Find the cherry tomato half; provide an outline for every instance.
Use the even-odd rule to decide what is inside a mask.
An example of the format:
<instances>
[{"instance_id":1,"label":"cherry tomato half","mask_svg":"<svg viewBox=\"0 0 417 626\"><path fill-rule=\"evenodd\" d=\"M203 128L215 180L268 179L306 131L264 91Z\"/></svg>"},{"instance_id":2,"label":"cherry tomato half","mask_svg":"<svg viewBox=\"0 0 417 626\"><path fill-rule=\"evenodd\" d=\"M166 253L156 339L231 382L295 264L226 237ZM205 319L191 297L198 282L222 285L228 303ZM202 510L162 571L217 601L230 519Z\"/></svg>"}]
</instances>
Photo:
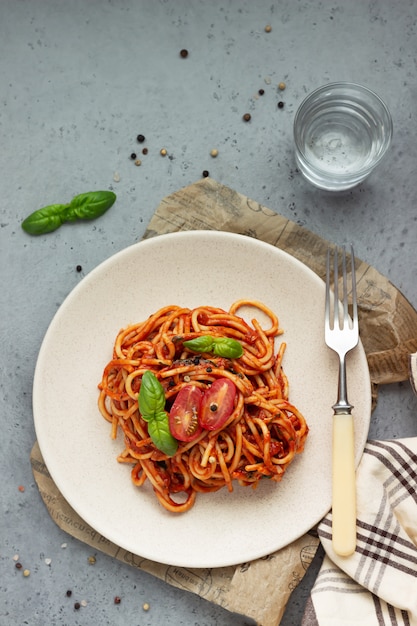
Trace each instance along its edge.
<instances>
[{"instance_id":1,"label":"cherry tomato half","mask_svg":"<svg viewBox=\"0 0 417 626\"><path fill-rule=\"evenodd\" d=\"M221 428L230 416L234 409L234 402L236 394L236 388L233 382L227 378L219 378L213 382L210 388L205 391L200 407L199 416L199 422L202 427L207 430L215 430Z\"/></svg>"},{"instance_id":2,"label":"cherry tomato half","mask_svg":"<svg viewBox=\"0 0 417 626\"><path fill-rule=\"evenodd\" d=\"M202 432L202 428L198 420L198 416L203 394L197 386L191 384L183 387L178 393L169 413L169 429L174 438L180 441L187 442L191 441L195 438Z\"/></svg>"}]
</instances>

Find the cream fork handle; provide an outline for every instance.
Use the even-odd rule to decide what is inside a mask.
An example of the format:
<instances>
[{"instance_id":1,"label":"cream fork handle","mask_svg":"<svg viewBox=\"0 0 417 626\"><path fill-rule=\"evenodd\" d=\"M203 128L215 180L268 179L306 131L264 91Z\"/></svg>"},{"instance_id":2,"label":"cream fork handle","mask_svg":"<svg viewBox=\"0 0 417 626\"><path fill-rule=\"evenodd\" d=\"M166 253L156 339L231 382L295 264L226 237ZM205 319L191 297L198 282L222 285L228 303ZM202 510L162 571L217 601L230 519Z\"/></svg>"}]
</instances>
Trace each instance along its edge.
<instances>
[{"instance_id":1,"label":"cream fork handle","mask_svg":"<svg viewBox=\"0 0 417 626\"><path fill-rule=\"evenodd\" d=\"M333 418L333 459L332 514L332 542L334 551L341 556L348 556L354 552L356 547L356 481L355 462L353 417L348 412L344 413L337 412Z\"/></svg>"}]
</instances>

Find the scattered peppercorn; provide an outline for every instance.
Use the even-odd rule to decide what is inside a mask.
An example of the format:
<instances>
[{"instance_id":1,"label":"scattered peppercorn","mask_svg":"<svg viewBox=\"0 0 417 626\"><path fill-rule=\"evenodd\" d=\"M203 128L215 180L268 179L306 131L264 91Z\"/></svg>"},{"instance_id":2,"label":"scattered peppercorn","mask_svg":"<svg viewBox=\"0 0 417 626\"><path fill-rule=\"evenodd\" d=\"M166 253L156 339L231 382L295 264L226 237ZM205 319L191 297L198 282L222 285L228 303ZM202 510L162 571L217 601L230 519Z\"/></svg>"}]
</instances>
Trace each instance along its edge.
<instances>
[{"instance_id":1,"label":"scattered peppercorn","mask_svg":"<svg viewBox=\"0 0 417 626\"><path fill-rule=\"evenodd\" d=\"M76 267L76 271L79 272L83 271L82 270L82 266L81 265L77 265Z\"/></svg>"},{"instance_id":2,"label":"scattered peppercorn","mask_svg":"<svg viewBox=\"0 0 417 626\"><path fill-rule=\"evenodd\" d=\"M96 563L96 559L94 555L88 557L88 562L90 565L94 565Z\"/></svg>"},{"instance_id":3,"label":"scattered peppercorn","mask_svg":"<svg viewBox=\"0 0 417 626\"><path fill-rule=\"evenodd\" d=\"M207 373L211 373L212 372L212 368L211 367L207 367L206 370Z\"/></svg>"},{"instance_id":4,"label":"scattered peppercorn","mask_svg":"<svg viewBox=\"0 0 417 626\"><path fill-rule=\"evenodd\" d=\"M147 155L148 153L148 147L147 149L146 147L142 149L142 153L143 155Z\"/></svg>"},{"instance_id":5,"label":"scattered peppercorn","mask_svg":"<svg viewBox=\"0 0 417 626\"><path fill-rule=\"evenodd\" d=\"M262 94L263 96L265 92L264 89L259 89L258 94L262 96Z\"/></svg>"},{"instance_id":6,"label":"scattered peppercorn","mask_svg":"<svg viewBox=\"0 0 417 626\"><path fill-rule=\"evenodd\" d=\"M73 596L72 595L72 591L71 590L67 590L66 592L66 596L69 597Z\"/></svg>"},{"instance_id":7,"label":"scattered peppercorn","mask_svg":"<svg viewBox=\"0 0 417 626\"><path fill-rule=\"evenodd\" d=\"M209 176L209 171L207 170L205 170L202 172L202 176L205 178Z\"/></svg>"},{"instance_id":8,"label":"scattered peppercorn","mask_svg":"<svg viewBox=\"0 0 417 626\"><path fill-rule=\"evenodd\" d=\"M271 24L270 26L269 24L265 26L265 32L269 33L270 31L271 33L272 29Z\"/></svg>"},{"instance_id":9,"label":"scattered peppercorn","mask_svg":"<svg viewBox=\"0 0 417 626\"><path fill-rule=\"evenodd\" d=\"M141 160L140 159L136 159L135 161L135 165L138 166L142 165L141 164Z\"/></svg>"},{"instance_id":10,"label":"scattered peppercorn","mask_svg":"<svg viewBox=\"0 0 417 626\"><path fill-rule=\"evenodd\" d=\"M81 605L79 602L75 602L74 605L74 609L76 610L80 609Z\"/></svg>"},{"instance_id":11,"label":"scattered peppercorn","mask_svg":"<svg viewBox=\"0 0 417 626\"><path fill-rule=\"evenodd\" d=\"M142 607L144 611L148 611L150 608L150 607L149 603L144 603Z\"/></svg>"},{"instance_id":12,"label":"scattered peppercorn","mask_svg":"<svg viewBox=\"0 0 417 626\"><path fill-rule=\"evenodd\" d=\"M212 149L210 153L211 157L216 158L218 155L218 150L216 149Z\"/></svg>"},{"instance_id":13,"label":"scattered peppercorn","mask_svg":"<svg viewBox=\"0 0 417 626\"><path fill-rule=\"evenodd\" d=\"M117 604L117 605L121 603L121 598L118 596L117 595L114 599L114 603Z\"/></svg>"},{"instance_id":14,"label":"scattered peppercorn","mask_svg":"<svg viewBox=\"0 0 417 626\"><path fill-rule=\"evenodd\" d=\"M30 571L29 569L25 569L23 572L23 576L26 577L28 577L30 575Z\"/></svg>"},{"instance_id":15,"label":"scattered peppercorn","mask_svg":"<svg viewBox=\"0 0 417 626\"><path fill-rule=\"evenodd\" d=\"M243 120L246 122L250 121L251 119L251 115L249 113L245 113L243 116Z\"/></svg>"},{"instance_id":16,"label":"scattered peppercorn","mask_svg":"<svg viewBox=\"0 0 417 626\"><path fill-rule=\"evenodd\" d=\"M284 109L284 103L283 101L279 101L278 104L278 108L282 109L283 107Z\"/></svg>"},{"instance_id":17,"label":"scattered peppercorn","mask_svg":"<svg viewBox=\"0 0 417 626\"><path fill-rule=\"evenodd\" d=\"M160 155L162 156L166 156L167 154L167 150L164 148L163 147L160 151Z\"/></svg>"},{"instance_id":18,"label":"scattered peppercorn","mask_svg":"<svg viewBox=\"0 0 417 626\"><path fill-rule=\"evenodd\" d=\"M135 160L137 156L136 153L131 153L130 158L133 160Z\"/></svg>"},{"instance_id":19,"label":"scattered peppercorn","mask_svg":"<svg viewBox=\"0 0 417 626\"><path fill-rule=\"evenodd\" d=\"M286 86L285 82L281 82L278 84L278 88L282 91L285 90Z\"/></svg>"},{"instance_id":20,"label":"scattered peppercorn","mask_svg":"<svg viewBox=\"0 0 417 626\"><path fill-rule=\"evenodd\" d=\"M22 569L22 564L19 562L18 561L15 565L16 568L18 569Z\"/></svg>"},{"instance_id":21,"label":"scattered peppercorn","mask_svg":"<svg viewBox=\"0 0 417 626\"><path fill-rule=\"evenodd\" d=\"M216 412L218 409L218 404L214 402L212 403L211 403L209 407L211 412Z\"/></svg>"},{"instance_id":22,"label":"scattered peppercorn","mask_svg":"<svg viewBox=\"0 0 417 626\"><path fill-rule=\"evenodd\" d=\"M137 141L140 143L143 143L145 140L145 136L143 134L139 134L137 137Z\"/></svg>"},{"instance_id":23,"label":"scattered peppercorn","mask_svg":"<svg viewBox=\"0 0 417 626\"><path fill-rule=\"evenodd\" d=\"M180 52L180 56L183 58L187 58L188 56L188 50L186 49L182 49Z\"/></svg>"}]
</instances>

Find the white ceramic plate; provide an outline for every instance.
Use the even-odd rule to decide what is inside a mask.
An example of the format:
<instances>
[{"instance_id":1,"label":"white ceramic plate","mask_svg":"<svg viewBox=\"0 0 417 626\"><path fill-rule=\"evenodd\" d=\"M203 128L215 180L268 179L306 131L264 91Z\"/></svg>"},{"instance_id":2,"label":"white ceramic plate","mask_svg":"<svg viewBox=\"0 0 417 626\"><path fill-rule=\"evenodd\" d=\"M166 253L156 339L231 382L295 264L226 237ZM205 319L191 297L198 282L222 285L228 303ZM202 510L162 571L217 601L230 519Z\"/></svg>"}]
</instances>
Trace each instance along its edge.
<instances>
[{"instance_id":1,"label":"white ceramic plate","mask_svg":"<svg viewBox=\"0 0 417 626\"><path fill-rule=\"evenodd\" d=\"M336 401L337 381L337 357L325 346L323 338L324 284L311 270L289 255L270 245L248 237L223 232L190 231L159 236L129 247L105 261L84 278L66 299L52 320L41 347L35 372L33 402L36 433L45 462L62 495L86 522L105 537L127 551L144 558L177 566L202 568L233 565L267 555L286 545L306 532L327 513L331 505L331 446L332 404ZM305 414L310 430L304 453L296 457L280 484L264 480L256 490L237 486L231 495L226 489L200 496L192 510L184 514L170 514L158 503L150 488L135 488L130 481L130 466L117 463L116 457L123 448L122 440L112 442L108 425L97 410L98 385L104 367L111 358L113 342L120 328L145 319L160 307L170 304L192 307L203 304L228 308L233 301L243 298L261 300L278 314L287 345L284 367L290 382L290 400ZM355 407L356 455L358 463L367 438L371 408L370 382L365 354L361 344L348 358L349 399Z\"/></svg>"}]
</instances>

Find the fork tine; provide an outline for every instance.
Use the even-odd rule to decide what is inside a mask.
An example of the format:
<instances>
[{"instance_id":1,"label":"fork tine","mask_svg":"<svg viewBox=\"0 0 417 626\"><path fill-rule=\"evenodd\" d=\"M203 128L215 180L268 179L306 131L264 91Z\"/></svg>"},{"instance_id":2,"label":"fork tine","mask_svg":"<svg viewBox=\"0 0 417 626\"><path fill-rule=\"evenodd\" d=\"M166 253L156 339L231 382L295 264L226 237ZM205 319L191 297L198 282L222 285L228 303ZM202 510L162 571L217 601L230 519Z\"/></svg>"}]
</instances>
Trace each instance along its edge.
<instances>
[{"instance_id":1,"label":"fork tine","mask_svg":"<svg viewBox=\"0 0 417 626\"><path fill-rule=\"evenodd\" d=\"M339 327L339 314L338 303L339 299L338 278L338 253L337 246L334 250L334 261L333 266L334 264L333 287L334 298L333 305L334 309L333 310L333 328Z\"/></svg>"},{"instance_id":2,"label":"fork tine","mask_svg":"<svg viewBox=\"0 0 417 626\"><path fill-rule=\"evenodd\" d=\"M355 260L353 245L350 246L351 260L351 266L352 288L352 318L353 328L357 327L358 323L358 315L357 298L356 283Z\"/></svg>"},{"instance_id":3,"label":"fork tine","mask_svg":"<svg viewBox=\"0 0 417 626\"><path fill-rule=\"evenodd\" d=\"M330 246L327 250L326 265L326 282L325 303L325 325L327 328L330 324Z\"/></svg>"},{"instance_id":4,"label":"fork tine","mask_svg":"<svg viewBox=\"0 0 417 626\"><path fill-rule=\"evenodd\" d=\"M349 327L348 299L347 278L346 255L346 249L344 245L342 248L342 263L343 285L343 329L345 326Z\"/></svg>"}]
</instances>

